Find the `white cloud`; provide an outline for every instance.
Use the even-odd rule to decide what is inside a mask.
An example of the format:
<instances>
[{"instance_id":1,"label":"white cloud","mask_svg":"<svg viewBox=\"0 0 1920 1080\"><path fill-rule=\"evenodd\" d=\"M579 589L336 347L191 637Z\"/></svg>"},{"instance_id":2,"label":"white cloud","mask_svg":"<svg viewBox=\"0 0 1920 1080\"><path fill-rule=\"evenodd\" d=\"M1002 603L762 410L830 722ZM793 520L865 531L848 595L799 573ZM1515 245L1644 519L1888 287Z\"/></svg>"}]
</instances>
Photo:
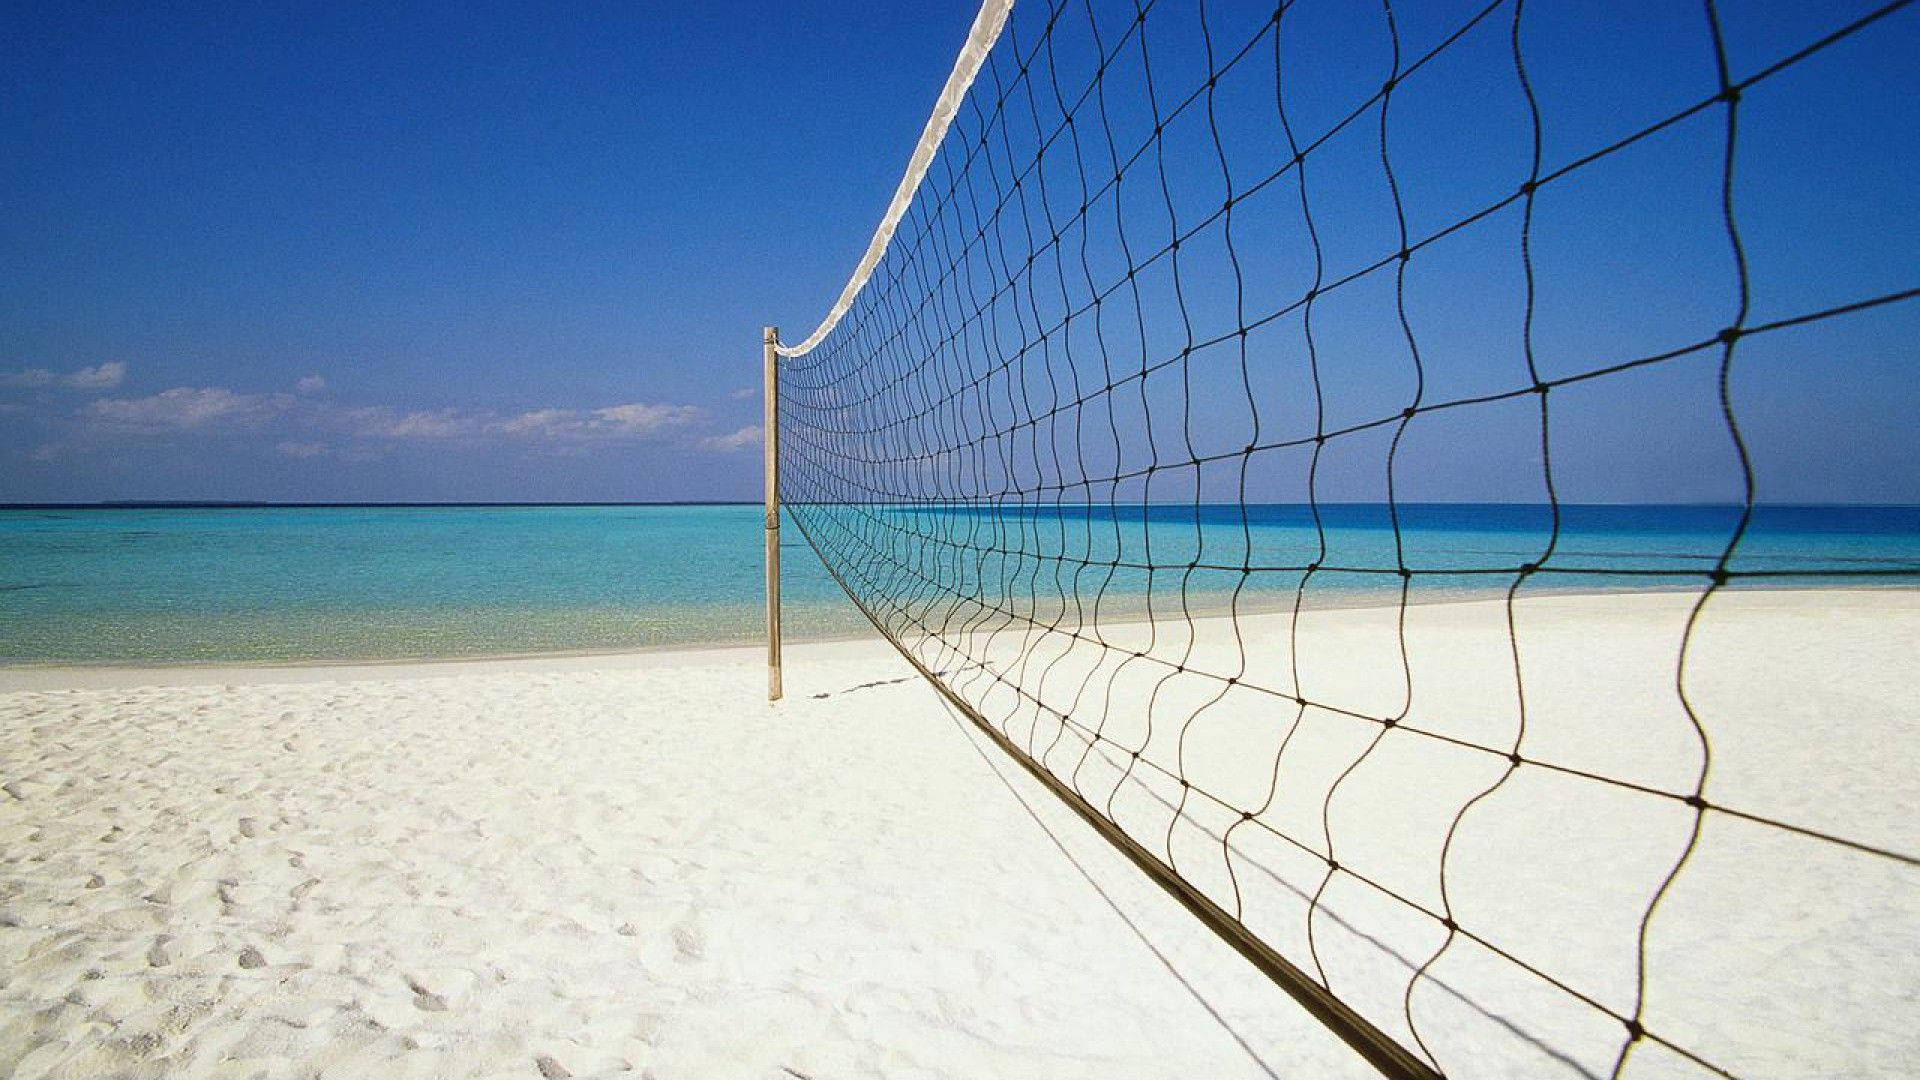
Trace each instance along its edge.
<instances>
[{"instance_id":1,"label":"white cloud","mask_svg":"<svg viewBox=\"0 0 1920 1080\"><path fill-rule=\"evenodd\" d=\"M119 386L124 380L128 369L127 362L115 361L61 373L45 368L30 368L0 373L0 388L38 389L63 388L86 390L108 389Z\"/></svg>"},{"instance_id":2,"label":"white cloud","mask_svg":"<svg viewBox=\"0 0 1920 1080\"><path fill-rule=\"evenodd\" d=\"M501 432L510 435L525 435L552 434L565 427L577 424L578 415L574 410L551 408L526 412L500 423Z\"/></svg>"},{"instance_id":3,"label":"white cloud","mask_svg":"<svg viewBox=\"0 0 1920 1080\"><path fill-rule=\"evenodd\" d=\"M107 426L132 432L162 432L201 428L220 422L254 422L285 410L290 403L286 395L261 395L239 394L224 388L195 388L179 387L141 398L108 398L91 402L81 411L81 415Z\"/></svg>"},{"instance_id":4,"label":"white cloud","mask_svg":"<svg viewBox=\"0 0 1920 1080\"><path fill-rule=\"evenodd\" d=\"M123 384L128 368L127 362L115 361L79 369L65 377L65 385L78 389L109 389Z\"/></svg>"},{"instance_id":5,"label":"white cloud","mask_svg":"<svg viewBox=\"0 0 1920 1080\"><path fill-rule=\"evenodd\" d=\"M733 391L730 396L736 400L743 400L758 397L760 393L759 387L744 387Z\"/></svg>"},{"instance_id":6,"label":"white cloud","mask_svg":"<svg viewBox=\"0 0 1920 1080\"><path fill-rule=\"evenodd\" d=\"M674 437L694 441L708 415L698 406L636 402L589 409L543 408L508 414L457 407L406 410L388 406L346 406L314 393L247 393L221 387L177 387L144 397L100 398L74 411L85 433L95 437L256 429L272 424L275 451L287 457L348 456L355 447L406 442L524 445L543 453L570 451L597 443L639 442ZM718 438L728 448L749 443L759 436L756 429ZM308 378L296 385L309 388Z\"/></svg>"},{"instance_id":7,"label":"white cloud","mask_svg":"<svg viewBox=\"0 0 1920 1080\"><path fill-rule=\"evenodd\" d=\"M354 434L365 437L393 439L432 439L471 438L484 433L482 420L458 409L418 410L402 413L386 407L370 407L350 410L345 414Z\"/></svg>"},{"instance_id":8,"label":"white cloud","mask_svg":"<svg viewBox=\"0 0 1920 1080\"><path fill-rule=\"evenodd\" d=\"M693 422L701 417L701 410L692 406L635 403L594 410L588 425L593 431L624 435L650 435Z\"/></svg>"},{"instance_id":9,"label":"white cloud","mask_svg":"<svg viewBox=\"0 0 1920 1080\"><path fill-rule=\"evenodd\" d=\"M763 438L762 426L756 425L749 425L723 435L711 436L702 439L700 444L703 449L719 451L734 451L761 445Z\"/></svg>"},{"instance_id":10,"label":"white cloud","mask_svg":"<svg viewBox=\"0 0 1920 1080\"><path fill-rule=\"evenodd\" d=\"M0 373L0 387L37 389L52 386L58 377L51 370L43 368L31 368Z\"/></svg>"},{"instance_id":11,"label":"white cloud","mask_svg":"<svg viewBox=\"0 0 1920 1080\"><path fill-rule=\"evenodd\" d=\"M56 387L71 390L109 390L127 380L127 361L116 359L74 371L55 371L49 367L24 367L18 371L0 371L0 388L11 390L51 390Z\"/></svg>"},{"instance_id":12,"label":"white cloud","mask_svg":"<svg viewBox=\"0 0 1920 1080\"><path fill-rule=\"evenodd\" d=\"M650 438L697 421L704 415L697 407L666 404L632 403L591 410L552 408L532 410L509 416L451 408L403 413L379 407L353 410L349 413L355 433L367 437L394 439L465 439L488 438L562 440L605 440Z\"/></svg>"},{"instance_id":13,"label":"white cloud","mask_svg":"<svg viewBox=\"0 0 1920 1080\"><path fill-rule=\"evenodd\" d=\"M298 380L296 384L296 390L301 393L311 394L320 392L326 389L327 383L322 376L315 374L310 374Z\"/></svg>"}]
</instances>

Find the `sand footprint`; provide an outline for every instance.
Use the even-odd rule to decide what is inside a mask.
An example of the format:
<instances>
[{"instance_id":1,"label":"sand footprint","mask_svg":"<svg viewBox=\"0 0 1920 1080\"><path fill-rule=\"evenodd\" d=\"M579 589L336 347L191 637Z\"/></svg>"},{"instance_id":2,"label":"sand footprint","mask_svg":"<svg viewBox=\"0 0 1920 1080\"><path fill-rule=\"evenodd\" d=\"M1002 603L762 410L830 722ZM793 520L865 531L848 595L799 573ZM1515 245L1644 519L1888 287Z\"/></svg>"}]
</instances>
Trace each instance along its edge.
<instances>
[{"instance_id":1,"label":"sand footprint","mask_svg":"<svg viewBox=\"0 0 1920 1080\"><path fill-rule=\"evenodd\" d=\"M704 958L705 948L705 935L695 921L690 918L675 926L672 935L677 959L683 962L695 962Z\"/></svg>"},{"instance_id":2,"label":"sand footprint","mask_svg":"<svg viewBox=\"0 0 1920 1080\"><path fill-rule=\"evenodd\" d=\"M405 981L414 994L413 1004L417 1009L427 1012L448 1012L448 1003L443 995L432 992L424 982L410 975L405 977Z\"/></svg>"},{"instance_id":3,"label":"sand footprint","mask_svg":"<svg viewBox=\"0 0 1920 1080\"><path fill-rule=\"evenodd\" d=\"M288 895L293 902L293 910L299 910L301 904L310 892L321 883L320 878L310 877L289 890Z\"/></svg>"}]
</instances>

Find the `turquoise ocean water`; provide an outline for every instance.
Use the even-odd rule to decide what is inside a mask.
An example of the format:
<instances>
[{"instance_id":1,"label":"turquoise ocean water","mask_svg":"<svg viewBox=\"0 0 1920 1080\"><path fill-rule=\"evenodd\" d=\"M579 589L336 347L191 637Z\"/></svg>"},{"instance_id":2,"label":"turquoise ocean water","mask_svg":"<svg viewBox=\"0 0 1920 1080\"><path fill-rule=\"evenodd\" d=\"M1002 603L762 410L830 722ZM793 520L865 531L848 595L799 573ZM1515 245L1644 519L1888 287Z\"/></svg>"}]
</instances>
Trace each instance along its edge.
<instances>
[{"instance_id":1,"label":"turquoise ocean water","mask_svg":"<svg viewBox=\"0 0 1920 1080\"><path fill-rule=\"evenodd\" d=\"M0 664L327 661L526 654L759 641L762 627L762 522L758 506L125 508L0 509ZM1106 614L1178 609L1183 591L1194 607L1220 607L1238 583L1242 610L1290 605L1308 565L1311 603L1375 602L1398 597L1400 564L1413 569L1417 600L1507 588L1516 566L1541 560L1554 525L1545 507L1426 505L1400 508L1399 544L1384 506L1322 506L1236 506L947 510L893 507L808 508L804 513L819 539L907 557L918 573L1042 614L1104 590ZM1701 588L1726 544L1739 512L1715 507L1563 507L1554 549L1525 589ZM1920 586L1920 508L1766 508L1759 510L1729 569L1772 576L1736 580L1735 585ZM867 626L791 525L786 531L785 626L792 639L843 636ZM979 557L981 547L1028 551L1040 558ZM906 529L953 542L899 541ZM1281 567L1246 576L1222 567Z\"/></svg>"}]
</instances>

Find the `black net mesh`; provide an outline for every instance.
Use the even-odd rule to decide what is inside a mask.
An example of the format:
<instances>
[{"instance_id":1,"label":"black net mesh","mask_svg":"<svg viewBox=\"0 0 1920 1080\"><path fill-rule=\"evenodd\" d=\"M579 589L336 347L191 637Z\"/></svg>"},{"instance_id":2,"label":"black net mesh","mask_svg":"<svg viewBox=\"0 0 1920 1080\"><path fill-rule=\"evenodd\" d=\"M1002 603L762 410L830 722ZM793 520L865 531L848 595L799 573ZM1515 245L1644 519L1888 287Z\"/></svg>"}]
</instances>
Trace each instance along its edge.
<instances>
[{"instance_id":1,"label":"black net mesh","mask_svg":"<svg viewBox=\"0 0 1920 1080\"><path fill-rule=\"evenodd\" d=\"M1802 384L1885 378L1848 360L1916 329L1911 221L1858 231L1804 200L1819 181L1785 167L1909 152L1896 112L1850 109L1910 93L1920 39L1908 7L1485 4L1355 5L1302 0L1272 8L1168 2L1125 5L1037 2L1015 10L869 285L818 349L780 363L780 489L791 519L872 622L1011 750L1217 908L1223 919L1426 1069L1463 1076L1490 1071L1746 1075L1765 1066L1749 1035L1685 1006L1688 980L1717 979L1711 942L1662 938L1662 908L1686 884L1795 869L1910 912L1915 848L1871 795L1814 806L1715 786L1716 748L1750 719L1713 711L1702 622L1769 589L1913 585L1910 515L1851 527L1850 541L1794 542L1833 516L1773 504L1765 484L1816 502L1823 456L1848 457L1847 432L1797 433L1786 399ZM1751 903L1714 883L1673 925L1711 925L1715 902ZM1893 971L1913 958L1897 944L1858 961ZM1600 502L1697 502L1656 513ZM1895 1035L1861 1061L1915 1049ZM1718 837L1740 856L1723 866L1706 849Z\"/></svg>"}]
</instances>

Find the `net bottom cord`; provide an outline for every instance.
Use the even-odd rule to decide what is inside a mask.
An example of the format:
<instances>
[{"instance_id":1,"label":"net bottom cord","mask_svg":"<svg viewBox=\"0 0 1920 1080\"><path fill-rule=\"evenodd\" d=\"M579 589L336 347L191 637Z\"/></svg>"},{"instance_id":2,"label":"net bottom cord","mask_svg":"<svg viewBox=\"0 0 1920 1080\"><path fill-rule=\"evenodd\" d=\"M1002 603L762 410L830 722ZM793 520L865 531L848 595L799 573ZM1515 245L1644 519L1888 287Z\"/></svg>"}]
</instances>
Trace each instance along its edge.
<instances>
[{"instance_id":1,"label":"net bottom cord","mask_svg":"<svg viewBox=\"0 0 1920 1080\"><path fill-rule=\"evenodd\" d=\"M884 628L874 614L822 554L823 563L874 627L937 693L999 748L1186 908L1386 1076L1408 1080L1439 1080L1442 1074L1384 1034L1246 929L1222 908L1166 866L1057 777L1025 753ZM803 518L794 517L817 554L820 550Z\"/></svg>"}]
</instances>

